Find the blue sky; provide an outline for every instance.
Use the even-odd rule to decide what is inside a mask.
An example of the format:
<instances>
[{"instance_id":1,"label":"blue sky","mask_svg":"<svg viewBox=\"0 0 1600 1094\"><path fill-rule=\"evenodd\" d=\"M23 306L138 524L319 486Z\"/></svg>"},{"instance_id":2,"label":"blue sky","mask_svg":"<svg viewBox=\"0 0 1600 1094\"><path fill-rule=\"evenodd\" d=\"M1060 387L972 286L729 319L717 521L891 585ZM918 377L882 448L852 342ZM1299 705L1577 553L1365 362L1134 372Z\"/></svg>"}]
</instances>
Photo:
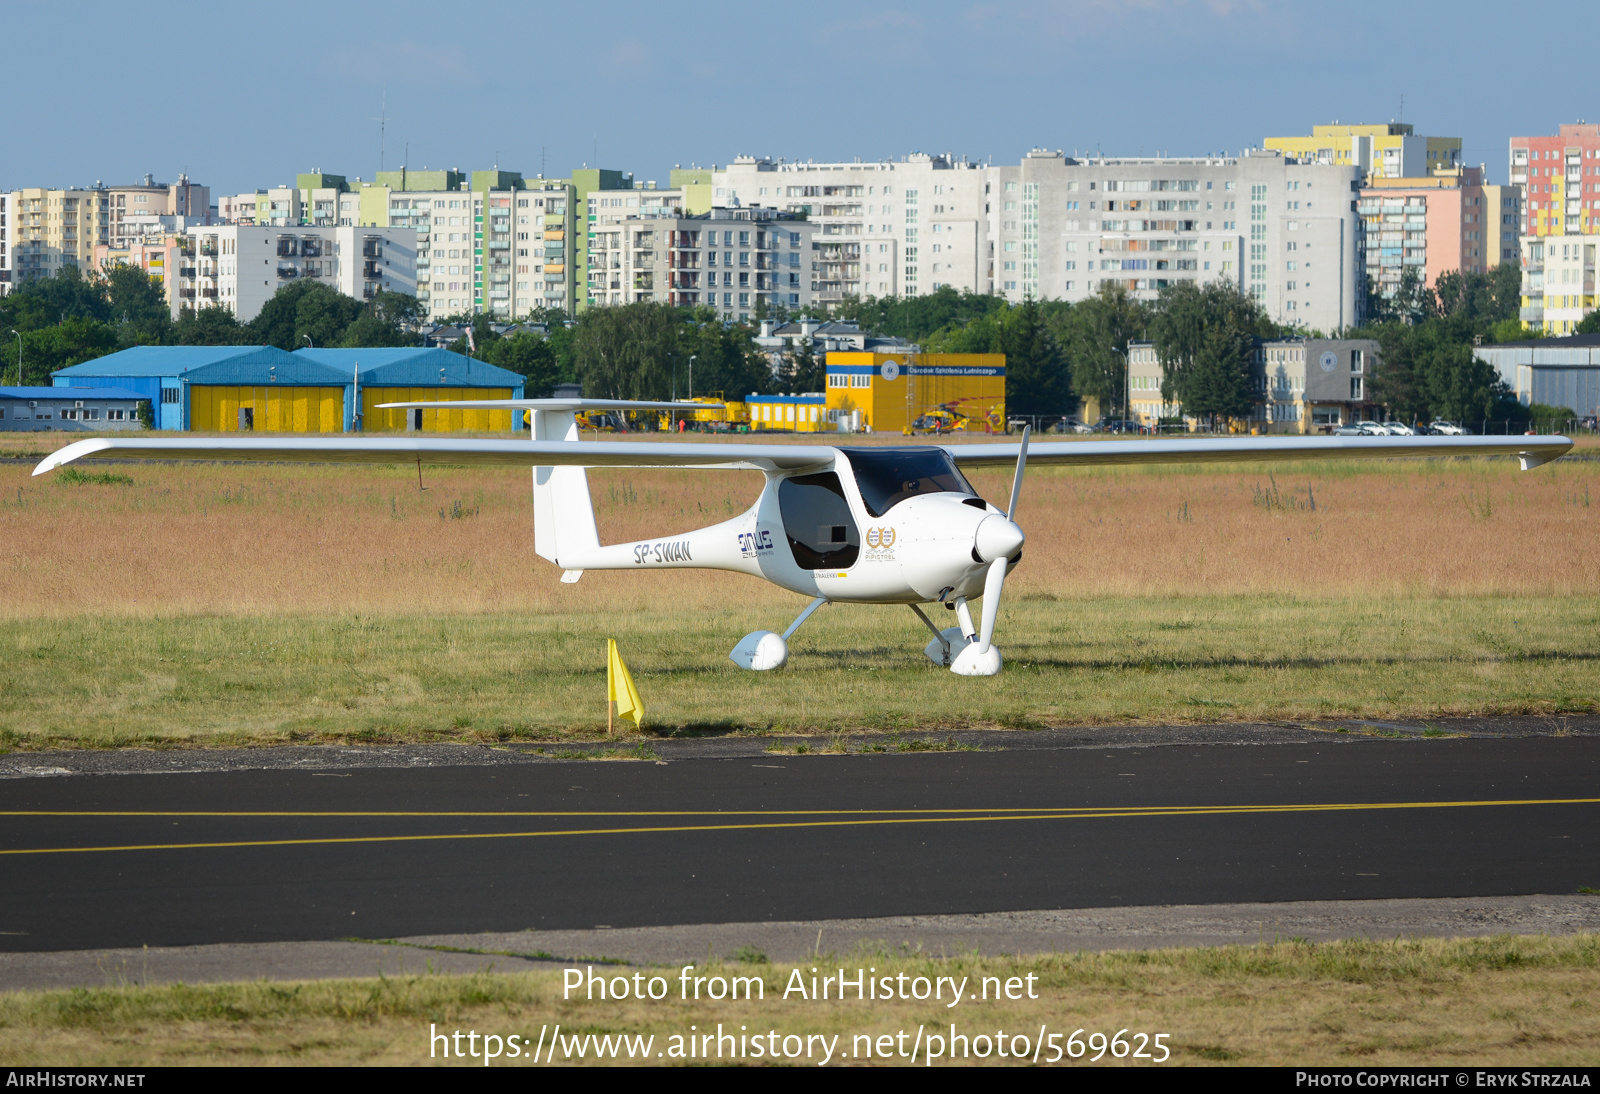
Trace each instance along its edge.
<instances>
[{"instance_id":1,"label":"blue sky","mask_svg":"<svg viewBox=\"0 0 1600 1094\"><path fill-rule=\"evenodd\" d=\"M879 158L919 150L1014 162L1032 146L1136 155L1230 152L1325 121L1411 121L1423 133L1462 136L1468 163L1487 162L1492 181L1504 181L1508 136L1552 133L1561 121L1600 120L1588 35L1516 34L1518 8L1501 3L1352 0L1029 0L903 3L825 0L796 4L326 2L255 5L80 2L9 7L6 79L16 92L0 119L0 187L82 185L188 174L218 194L281 184L312 168L370 178L380 165L380 114L387 113L384 164L472 169L490 165L556 176L586 162L665 182L672 165L723 163L742 152L799 158Z\"/></svg>"}]
</instances>

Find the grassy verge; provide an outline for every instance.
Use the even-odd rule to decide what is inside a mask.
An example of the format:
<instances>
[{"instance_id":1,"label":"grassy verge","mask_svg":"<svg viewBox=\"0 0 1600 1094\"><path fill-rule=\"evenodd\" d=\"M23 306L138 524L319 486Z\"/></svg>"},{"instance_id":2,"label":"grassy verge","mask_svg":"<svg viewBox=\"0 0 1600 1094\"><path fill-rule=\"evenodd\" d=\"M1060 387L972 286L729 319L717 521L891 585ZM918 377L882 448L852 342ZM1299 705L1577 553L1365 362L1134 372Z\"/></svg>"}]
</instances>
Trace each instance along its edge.
<instances>
[{"instance_id":1,"label":"grassy verge","mask_svg":"<svg viewBox=\"0 0 1600 1094\"><path fill-rule=\"evenodd\" d=\"M968 977L970 994L985 976L1034 977L1037 999L968 1001L953 1010L933 1001L821 1002L782 998L793 967L769 964L746 948L741 963L712 961L694 974L762 977L765 1001L680 1001L677 970L601 968L598 972L660 974L671 983L667 1000L652 1003L563 1000L560 971L277 984L108 988L0 996L0 1062L7 1065L314 1064L412 1064L429 1062L429 1026L539 1039L541 1029L560 1023L567 1034L654 1034L656 1051L669 1048L671 1035L743 1026L760 1033L840 1035L835 1062L850 1063L856 1035L907 1033L906 1047L919 1026L931 1033L954 1022L960 1032L1036 1036L1042 1023L1055 1032L1167 1032L1173 1064L1305 1064L1524 1065L1592 1064L1600 1054L1600 1007L1593 994L1600 937L1582 935L1451 940L1281 942L1245 947L1055 955L1010 959L855 953L804 963L826 971L871 966L878 976Z\"/></svg>"},{"instance_id":2,"label":"grassy verge","mask_svg":"<svg viewBox=\"0 0 1600 1094\"><path fill-rule=\"evenodd\" d=\"M212 745L333 741L563 741L604 735L604 639L617 637L647 705L647 735L742 732L827 733L1084 724L1296 720L1351 716L1423 718L1472 713L1591 712L1600 693L1600 597L1430 597L1385 601L1245 597L1042 599L1019 596L1001 611L1007 671L993 679L958 678L925 660L919 623L903 608L840 607L819 613L795 639L789 668L769 674L741 673L724 655L739 636L768 622L764 609L735 605L693 615L658 610L615 617L497 613L449 617L331 615L50 618L0 621L0 748Z\"/></svg>"}]
</instances>

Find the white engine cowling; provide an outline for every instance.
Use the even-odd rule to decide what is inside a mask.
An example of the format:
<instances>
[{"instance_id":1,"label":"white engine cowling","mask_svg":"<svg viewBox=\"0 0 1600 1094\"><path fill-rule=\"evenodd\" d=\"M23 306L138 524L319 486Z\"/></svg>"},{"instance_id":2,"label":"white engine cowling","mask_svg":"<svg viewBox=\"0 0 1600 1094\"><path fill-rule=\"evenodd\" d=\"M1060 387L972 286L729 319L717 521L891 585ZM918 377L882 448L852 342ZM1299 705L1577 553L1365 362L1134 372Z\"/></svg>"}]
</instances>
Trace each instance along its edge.
<instances>
[{"instance_id":1,"label":"white engine cowling","mask_svg":"<svg viewBox=\"0 0 1600 1094\"><path fill-rule=\"evenodd\" d=\"M783 637L771 631L758 631L745 636L730 653L730 659L741 668L754 671L766 671L781 668L786 664L788 655L787 645Z\"/></svg>"}]
</instances>

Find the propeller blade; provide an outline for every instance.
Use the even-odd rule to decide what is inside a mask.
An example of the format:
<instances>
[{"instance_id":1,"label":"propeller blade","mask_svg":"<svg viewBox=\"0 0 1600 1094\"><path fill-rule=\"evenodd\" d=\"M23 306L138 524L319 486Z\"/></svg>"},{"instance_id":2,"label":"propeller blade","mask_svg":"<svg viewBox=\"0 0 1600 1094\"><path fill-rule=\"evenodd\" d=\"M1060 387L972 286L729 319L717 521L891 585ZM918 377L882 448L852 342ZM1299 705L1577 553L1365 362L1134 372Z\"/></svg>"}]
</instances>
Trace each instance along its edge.
<instances>
[{"instance_id":1,"label":"propeller blade","mask_svg":"<svg viewBox=\"0 0 1600 1094\"><path fill-rule=\"evenodd\" d=\"M1014 521L1026 462L1031 429L1031 425L1024 426L1019 452L1007 513L1007 518Z\"/></svg>"},{"instance_id":2,"label":"propeller blade","mask_svg":"<svg viewBox=\"0 0 1600 1094\"><path fill-rule=\"evenodd\" d=\"M980 630L977 639L977 650L979 654L987 653L992 643L998 608L1008 563L1007 558L1002 557L996 559L990 564L985 578Z\"/></svg>"}]
</instances>

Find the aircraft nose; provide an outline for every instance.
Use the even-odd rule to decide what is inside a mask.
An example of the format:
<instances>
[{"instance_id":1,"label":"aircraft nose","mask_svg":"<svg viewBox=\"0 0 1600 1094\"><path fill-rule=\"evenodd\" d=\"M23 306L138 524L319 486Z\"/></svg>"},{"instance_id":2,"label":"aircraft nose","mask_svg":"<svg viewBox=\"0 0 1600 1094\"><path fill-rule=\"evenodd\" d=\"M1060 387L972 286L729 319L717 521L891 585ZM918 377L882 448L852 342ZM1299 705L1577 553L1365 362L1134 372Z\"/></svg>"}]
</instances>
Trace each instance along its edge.
<instances>
[{"instance_id":1,"label":"aircraft nose","mask_svg":"<svg viewBox=\"0 0 1600 1094\"><path fill-rule=\"evenodd\" d=\"M976 531L974 541L974 553L985 563L1015 554L1022 546L1026 536L1019 525L1003 516L992 513L980 523Z\"/></svg>"}]
</instances>

